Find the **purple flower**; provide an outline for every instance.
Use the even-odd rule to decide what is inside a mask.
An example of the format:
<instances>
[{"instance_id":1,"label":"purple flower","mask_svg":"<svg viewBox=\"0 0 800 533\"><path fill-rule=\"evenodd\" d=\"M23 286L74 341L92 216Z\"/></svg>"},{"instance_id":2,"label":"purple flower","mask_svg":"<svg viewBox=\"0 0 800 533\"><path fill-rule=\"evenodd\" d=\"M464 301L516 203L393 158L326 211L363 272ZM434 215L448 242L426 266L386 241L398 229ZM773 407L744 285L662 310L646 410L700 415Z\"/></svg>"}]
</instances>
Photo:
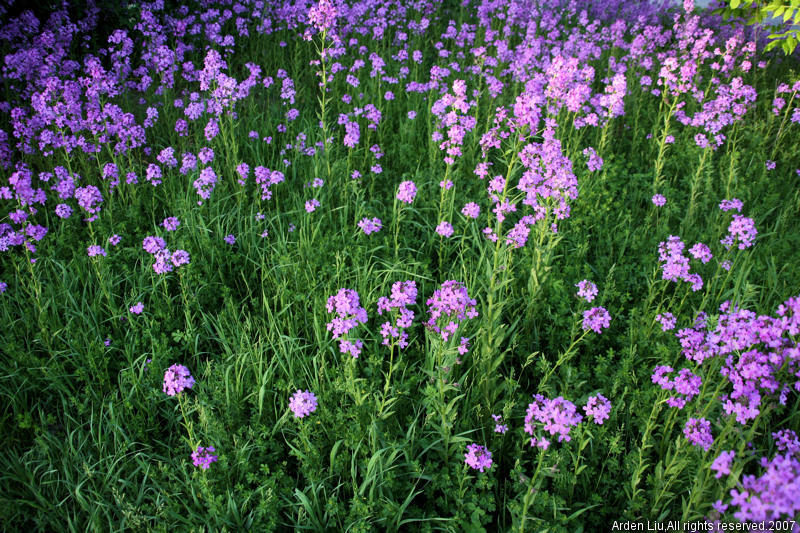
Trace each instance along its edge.
<instances>
[{"instance_id":1,"label":"purple flower","mask_svg":"<svg viewBox=\"0 0 800 533\"><path fill-rule=\"evenodd\" d=\"M142 313L144 308L144 306L142 302L137 302L137 303L130 307L129 310L132 313L138 315Z\"/></svg>"},{"instance_id":2,"label":"purple flower","mask_svg":"<svg viewBox=\"0 0 800 533\"><path fill-rule=\"evenodd\" d=\"M228 244L230 245L234 245L236 241L236 237L232 234L230 234L225 236L223 240Z\"/></svg>"},{"instance_id":3,"label":"purple flower","mask_svg":"<svg viewBox=\"0 0 800 533\"><path fill-rule=\"evenodd\" d=\"M494 432L497 433L504 434L508 431L508 427L506 424L502 424L502 416L493 414L491 415L495 423L495 427Z\"/></svg>"},{"instance_id":4,"label":"purple flower","mask_svg":"<svg viewBox=\"0 0 800 533\"><path fill-rule=\"evenodd\" d=\"M198 159L205 165L207 165L214 160L215 154L212 148L208 147L203 147L198 153Z\"/></svg>"},{"instance_id":5,"label":"purple flower","mask_svg":"<svg viewBox=\"0 0 800 533\"><path fill-rule=\"evenodd\" d=\"M349 353L354 359L359 357L363 343L358 338L354 341L347 339L341 338L358 325L367 323L367 312L360 304L359 294L354 290L342 288L333 296L329 297L326 306L328 312L337 314L326 326L328 331L332 332L334 339L340 339L340 353Z\"/></svg>"},{"instance_id":6,"label":"purple flower","mask_svg":"<svg viewBox=\"0 0 800 533\"><path fill-rule=\"evenodd\" d=\"M380 231L382 228L382 223L380 219L376 218L368 219L370 218L365 218L358 222L358 227L362 229L365 234L368 235L372 233Z\"/></svg>"},{"instance_id":7,"label":"purple flower","mask_svg":"<svg viewBox=\"0 0 800 533\"><path fill-rule=\"evenodd\" d=\"M660 207L664 206L666 202L666 198L661 194L654 194L651 200L654 205L658 207Z\"/></svg>"},{"instance_id":8,"label":"purple flower","mask_svg":"<svg viewBox=\"0 0 800 533\"><path fill-rule=\"evenodd\" d=\"M690 442L692 444L702 448L706 451L708 451L713 443L713 437L711 431L711 425L709 421L703 418L697 419L693 418L689 418L684 427L684 434Z\"/></svg>"},{"instance_id":9,"label":"purple flower","mask_svg":"<svg viewBox=\"0 0 800 533\"><path fill-rule=\"evenodd\" d=\"M575 285L579 289L576 296L583 298L588 302L592 301L598 293L597 287L592 281L584 280Z\"/></svg>"},{"instance_id":10,"label":"purple flower","mask_svg":"<svg viewBox=\"0 0 800 533\"><path fill-rule=\"evenodd\" d=\"M213 140L219 133L219 127L218 123L215 118L210 118L205 127L204 132L205 138L209 141Z\"/></svg>"},{"instance_id":11,"label":"purple flower","mask_svg":"<svg viewBox=\"0 0 800 533\"><path fill-rule=\"evenodd\" d=\"M303 418L309 415L315 411L318 405L316 396L308 390L302 391L298 389L294 395L290 399L289 404L289 408L293 413L295 418Z\"/></svg>"},{"instance_id":12,"label":"purple flower","mask_svg":"<svg viewBox=\"0 0 800 533\"><path fill-rule=\"evenodd\" d=\"M164 249L166 246L166 242L161 237L153 236L147 236L143 241L143 249L150 254L154 254L160 250Z\"/></svg>"},{"instance_id":13,"label":"purple flower","mask_svg":"<svg viewBox=\"0 0 800 533\"><path fill-rule=\"evenodd\" d=\"M486 447L474 443L467 446L467 451L465 454L465 463L473 469L483 472L487 469L491 468L492 464L491 453Z\"/></svg>"},{"instance_id":14,"label":"purple flower","mask_svg":"<svg viewBox=\"0 0 800 533\"><path fill-rule=\"evenodd\" d=\"M696 243L693 247L689 249L689 253L696 259L699 259L704 264L708 263L712 258L713 256L708 246L702 243Z\"/></svg>"},{"instance_id":15,"label":"purple flower","mask_svg":"<svg viewBox=\"0 0 800 533\"><path fill-rule=\"evenodd\" d=\"M435 230L440 236L447 238L453 235L454 231L452 225L446 221L441 221L437 226Z\"/></svg>"},{"instance_id":16,"label":"purple flower","mask_svg":"<svg viewBox=\"0 0 800 533\"><path fill-rule=\"evenodd\" d=\"M753 246L757 231L753 219L739 215L734 214L733 219L728 228L728 235L720 241L728 250L738 242L738 248L742 250Z\"/></svg>"},{"instance_id":17,"label":"purple flower","mask_svg":"<svg viewBox=\"0 0 800 533\"><path fill-rule=\"evenodd\" d=\"M735 210L740 213L743 206L743 202L737 198L729 199L723 199L719 205L719 209L723 211Z\"/></svg>"},{"instance_id":18,"label":"purple flower","mask_svg":"<svg viewBox=\"0 0 800 533\"><path fill-rule=\"evenodd\" d=\"M591 417L597 425L602 425L604 420L609 418L609 414L611 409L611 405L610 401L600 394L596 396L589 397L587 403L583 408L587 416Z\"/></svg>"},{"instance_id":19,"label":"purple flower","mask_svg":"<svg viewBox=\"0 0 800 533\"><path fill-rule=\"evenodd\" d=\"M408 203L412 203L417 193L417 187L413 181L408 180L400 183L398 190L397 199L403 202Z\"/></svg>"},{"instance_id":20,"label":"purple flower","mask_svg":"<svg viewBox=\"0 0 800 533\"><path fill-rule=\"evenodd\" d=\"M585 331L590 329L597 333L601 333L603 329L609 327L611 318L607 310L602 307L597 307L584 311L583 315L582 328Z\"/></svg>"},{"instance_id":21,"label":"purple flower","mask_svg":"<svg viewBox=\"0 0 800 533\"><path fill-rule=\"evenodd\" d=\"M735 451L722 451L719 456L715 459L710 467L711 470L715 471L715 478L719 479L724 475L730 475L730 466L735 455Z\"/></svg>"},{"instance_id":22,"label":"purple flower","mask_svg":"<svg viewBox=\"0 0 800 533\"><path fill-rule=\"evenodd\" d=\"M87 248L87 253L89 257L94 257L99 255L106 256L107 256L105 249L98 245L92 245Z\"/></svg>"},{"instance_id":23,"label":"purple flower","mask_svg":"<svg viewBox=\"0 0 800 533\"><path fill-rule=\"evenodd\" d=\"M465 216L473 219L477 219L480 213L480 209L479 205L474 202L470 202L465 204L461 211L461 213Z\"/></svg>"},{"instance_id":24,"label":"purple flower","mask_svg":"<svg viewBox=\"0 0 800 533\"><path fill-rule=\"evenodd\" d=\"M180 249L171 254L171 261L174 266L177 267L181 266L190 262L190 256L188 252Z\"/></svg>"},{"instance_id":25,"label":"purple flower","mask_svg":"<svg viewBox=\"0 0 800 533\"><path fill-rule=\"evenodd\" d=\"M157 160L164 165L170 168L175 168L178 164L174 154L174 149L171 147L166 147L161 151L157 157Z\"/></svg>"},{"instance_id":26,"label":"purple flower","mask_svg":"<svg viewBox=\"0 0 800 533\"><path fill-rule=\"evenodd\" d=\"M680 370L672 383L672 389L680 396L668 398L667 403L668 405L682 409L685 404L699 394L702 383L702 379L693 373L688 369L685 368Z\"/></svg>"},{"instance_id":27,"label":"purple flower","mask_svg":"<svg viewBox=\"0 0 800 533\"><path fill-rule=\"evenodd\" d=\"M320 206L320 202L316 199L312 199L305 202L305 210L309 213L314 212L316 208Z\"/></svg>"},{"instance_id":28,"label":"purple flower","mask_svg":"<svg viewBox=\"0 0 800 533\"><path fill-rule=\"evenodd\" d=\"M166 231L175 231L180 226L180 222L175 216L166 218L162 221L161 226L165 228Z\"/></svg>"},{"instance_id":29,"label":"purple flower","mask_svg":"<svg viewBox=\"0 0 800 533\"><path fill-rule=\"evenodd\" d=\"M192 377L188 368L182 365L174 364L169 367L165 373L163 383L163 392L170 396L174 396L181 393L183 390L192 388L195 383L195 379Z\"/></svg>"},{"instance_id":30,"label":"purple flower","mask_svg":"<svg viewBox=\"0 0 800 533\"><path fill-rule=\"evenodd\" d=\"M108 238L109 245L115 246L117 245L121 242L121 238L119 235L115 234Z\"/></svg>"},{"instance_id":31,"label":"purple flower","mask_svg":"<svg viewBox=\"0 0 800 533\"><path fill-rule=\"evenodd\" d=\"M76 189L74 195L77 200L80 207L93 216L86 219L88 221L94 221L97 217L96 213L100 212L100 204L104 201L98 188L92 185L87 186Z\"/></svg>"},{"instance_id":32,"label":"purple flower","mask_svg":"<svg viewBox=\"0 0 800 533\"><path fill-rule=\"evenodd\" d=\"M470 346L469 342L469 338L465 337L461 337L460 339L460 343L458 347L458 351L460 355L464 355L468 353L469 351Z\"/></svg>"},{"instance_id":33,"label":"purple flower","mask_svg":"<svg viewBox=\"0 0 800 533\"><path fill-rule=\"evenodd\" d=\"M154 186L161 184L162 170L156 163L152 163L147 166L146 172L146 180L150 182Z\"/></svg>"},{"instance_id":34,"label":"purple flower","mask_svg":"<svg viewBox=\"0 0 800 533\"><path fill-rule=\"evenodd\" d=\"M63 203L57 205L55 209L55 214L59 217L63 219L69 218L74 210L68 205Z\"/></svg>"},{"instance_id":35,"label":"purple flower","mask_svg":"<svg viewBox=\"0 0 800 533\"><path fill-rule=\"evenodd\" d=\"M8 284L4 282L0 282L0 294L6 292L8 285Z\"/></svg>"},{"instance_id":36,"label":"purple flower","mask_svg":"<svg viewBox=\"0 0 800 533\"><path fill-rule=\"evenodd\" d=\"M672 313L667 312L656 315L656 321L660 322L662 327L662 331L668 331L674 329L676 325L676 319Z\"/></svg>"},{"instance_id":37,"label":"purple flower","mask_svg":"<svg viewBox=\"0 0 800 533\"><path fill-rule=\"evenodd\" d=\"M168 249L165 248L160 250L155 253L155 261L152 266L155 272L159 274L162 274L170 272L173 270L173 263L171 262L172 254Z\"/></svg>"},{"instance_id":38,"label":"purple flower","mask_svg":"<svg viewBox=\"0 0 800 533\"><path fill-rule=\"evenodd\" d=\"M320 32L326 32L330 30L335 26L337 17L338 15L337 10L330 0L320 0L317 4L309 9L308 14L309 23L315 27Z\"/></svg>"},{"instance_id":39,"label":"purple flower","mask_svg":"<svg viewBox=\"0 0 800 533\"><path fill-rule=\"evenodd\" d=\"M800 512L800 500L798 488L798 479L800 479L800 461L796 455L778 453L773 458L761 457L760 465L765 471L761 476L749 475L743 476L741 483L740 490L734 489L730 490L731 500L731 505L740 509L733 516L741 522L762 522L768 519L779 519L785 516L788 520L796 518Z\"/></svg>"},{"instance_id":40,"label":"purple flower","mask_svg":"<svg viewBox=\"0 0 800 533\"><path fill-rule=\"evenodd\" d=\"M551 400L537 393L534 397L533 403L529 404L525 419L524 431L533 437L534 433L534 420L544 425L543 429L551 435L558 435L559 442L571 440L570 430L584 419L577 411L576 406L562 397L558 397ZM532 438L531 446L537 445L536 440Z\"/></svg>"},{"instance_id":41,"label":"purple flower","mask_svg":"<svg viewBox=\"0 0 800 533\"><path fill-rule=\"evenodd\" d=\"M587 157L587 167L589 171L596 171L602 169L604 161L596 152L593 147L587 147L582 152L585 157Z\"/></svg>"},{"instance_id":42,"label":"purple flower","mask_svg":"<svg viewBox=\"0 0 800 533\"><path fill-rule=\"evenodd\" d=\"M702 280L699 275L694 274L690 274L689 258L683 254L685 245L678 236L669 236L668 240L660 243L658 249L662 272L662 279L674 282L681 280L692 284L695 291L702 286Z\"/></svg>"},{"instance_id":43,"label":"purple flower","mask_svg":"<svg viewBox=\"0 0 800 533\"><path fill-rule=\"evenodd\" d=\"M211 453L216 451L213 446L206 447L198 446L197 450L191 454L194 466L200 467L205 470L209 469L211 464L218 461L218 456Z\"/></svg>"},{"instance_id":44,"label":"purple flower","mask_svg":"<svg viewBox=\"0 0 800 533\"><path fill-rule=\"evenodd\" d=\"M392 286L389 298L383 297L379 298L377 306L378 314L382 316L384 312L392 313L396 318L395 325L388 321L382 324L380 332L383 337L383 345L389 346L394 338L398 338L397 345L402 349L408 345L408 335L404 330L411 326L415 313L406 307L415 304L417 295L416 283L411 280L403 282L395 282Z\"/></svg>"},{"instance_id":45,"label":"purple flower","mask_svg":"<svg viewBox=\"0 0 800 533\"><path fill-rule=\"evenodd\" d=\"M443 341L447 341L457 330L460 324L464 321L479 316L474 306L478 303L468 295L466 287L461 283L454 280L448 280L441 285L440 289L436 290L431 298L427 300L429 318L426 324L429 328L441 335Z\"/></svg>"},{"instance_id":46,"label":"purple flower","mask_svg":"<svg viewBox=\"0 0 800 533\"><path fill-rule=\"evenodd\" d=\"M543 437L538 439L534 437L534 438L531 439L531 447L536 446L544 450L548 449L550 445L550 441L548 440Z\"/></svg>"},{"instance_id":47,"label":"purple flower","mask_svg":"<svg viewBox=\"0 0 800 533\"><path fill-rule=\"evenodd\" d=\"M204 200L209 199L211 194L213 191L217 182L217 176L211 167L206 167L200 171L199 177L193 182L193 186L196 190L197 194ZM198 205L202 205L202 200L198 201Z\"/></svg>"},{"instance_id":48,"label":"purple flower","mask_svg":"<svg viewBox=\"0 0 800 533\"><path fill-rule=\"evenodd\" d=\"M782 452L794 455L800 454L800 439L798 439L798 435L792 430L788 429L783 429L771 434L775 442L777 449Z\"/></svg>"}]
</instances>

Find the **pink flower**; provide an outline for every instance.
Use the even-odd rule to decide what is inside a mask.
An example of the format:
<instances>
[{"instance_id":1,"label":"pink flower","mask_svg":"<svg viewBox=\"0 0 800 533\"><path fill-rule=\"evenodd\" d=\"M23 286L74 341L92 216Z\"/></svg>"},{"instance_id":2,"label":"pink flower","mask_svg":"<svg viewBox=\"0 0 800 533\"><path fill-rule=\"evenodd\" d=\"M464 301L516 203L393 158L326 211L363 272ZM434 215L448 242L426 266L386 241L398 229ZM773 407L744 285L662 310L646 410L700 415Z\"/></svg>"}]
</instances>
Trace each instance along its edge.
<instances>
[{"instance_id":1,"label":"pink flower","mask_svg":"<svg viewBox=\"0 0 800 533\"><path fill-rule=\"evenodd\" d=\"M442 221L437 226L435 230L440 236L447 238L453 235L454 231L452 225L446 221Z\"/></svg>"}]
</instances>

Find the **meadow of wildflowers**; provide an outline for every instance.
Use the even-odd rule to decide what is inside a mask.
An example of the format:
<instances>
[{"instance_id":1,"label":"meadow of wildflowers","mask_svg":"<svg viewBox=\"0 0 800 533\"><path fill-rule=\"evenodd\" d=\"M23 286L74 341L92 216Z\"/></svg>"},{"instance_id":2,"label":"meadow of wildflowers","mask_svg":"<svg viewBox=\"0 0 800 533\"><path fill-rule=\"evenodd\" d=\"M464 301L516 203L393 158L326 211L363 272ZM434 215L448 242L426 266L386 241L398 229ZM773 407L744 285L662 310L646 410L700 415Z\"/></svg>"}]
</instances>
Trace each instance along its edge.
<instances>
[{"instance_id":1,"label":"meadow of wildflowers","mask_svg":"<svg viewBox=\"0 0 800 533\"><path fill-rule=\"evenodd\" d=\"M91 0L28 11L21 1L0 6L0 393L0 529L11 531L605 531L616 521L683 520L716 531L736 523L772 522L775 531L800 530L800 389L800 61L764 50L764 33L685 2L602 0L202 0L187 3L157 0L121 7Z\"/></svg>"}]
</instances>

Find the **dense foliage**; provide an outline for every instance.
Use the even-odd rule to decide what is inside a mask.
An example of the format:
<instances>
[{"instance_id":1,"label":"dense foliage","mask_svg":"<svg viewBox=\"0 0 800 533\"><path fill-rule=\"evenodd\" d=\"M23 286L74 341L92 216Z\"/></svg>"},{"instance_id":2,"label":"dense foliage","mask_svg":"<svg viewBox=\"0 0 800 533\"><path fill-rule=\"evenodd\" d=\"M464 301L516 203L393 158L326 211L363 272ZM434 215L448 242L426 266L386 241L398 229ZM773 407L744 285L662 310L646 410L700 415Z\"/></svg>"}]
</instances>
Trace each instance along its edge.
<instances>
[{"instance_id":1,"label":"dense foliage","mask_svg":"<svg viewBox=\"0 0 800 533\"><path fill-rule=\"evenodd\" d=\"M308 1L212 0L166 5L160 0L103 12L94 4L5 13L1 30L3 95L0 108L0 352L0 524L4 530L313 531L600 531L621 520L681 520L713 524L796 518L800 510L800 187L800 81L796 57L766 52L750 29L693 6L622 1L512 0L332 0Z\"/></svg>"}]
</instances>

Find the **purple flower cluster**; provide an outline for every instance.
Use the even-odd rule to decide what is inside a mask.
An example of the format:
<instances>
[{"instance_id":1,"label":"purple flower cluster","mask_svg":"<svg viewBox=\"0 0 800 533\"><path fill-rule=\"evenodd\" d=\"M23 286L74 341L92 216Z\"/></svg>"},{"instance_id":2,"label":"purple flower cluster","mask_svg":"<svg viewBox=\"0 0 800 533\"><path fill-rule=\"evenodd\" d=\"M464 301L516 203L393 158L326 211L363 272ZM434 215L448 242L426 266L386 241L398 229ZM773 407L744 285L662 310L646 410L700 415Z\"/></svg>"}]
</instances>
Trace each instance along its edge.
<instances>
[{"instance_id":1,"label":"purple flower cluster","mask_svg":"<svg viewBox=\"0 0 800 533\"><path fill-rule=\"evenodd\" d=\"M611 319L610 315L606 309L602 307L595 307L583 312L582 329L585 331L591 330L597 333L602 333L602 330L609 327Z\"/></svg>"},{"instance_id":2,"label":"purple flower cluster","mask_svg":"<svg viewBox=\"0 0 800 533\"><path fill-rule=\"evenodd\" d=\"M533 437L535 430L535 422L541 423L543 427L551 436L558 435L558 442L571 440L570 434L571 429L581 422L583 418L578 412L575 405L562 397L558 397L554 399L549 399L539 394L535 394L533 403L529 404L526 413L524 431ZM530 446L536 446L538 441L532 437Z\"/></svg>"},{"instance_id":3,"label":"purple flower cluster","mask_svg":"<svg viewBox=\"0 0 800 533\"><path fill-rule=\"evenodd\" d=\"M734 210L740 213L743 206L743 202L736 198L734 198L729 200L727 199L722 200L719 205L719 209L725 212L732 210Z\"/></svg>"},{"instance_id":4,"label":"purple flower cluster","mask_svg":"<svg viewBox=\"0 0 800 533\"><path fill-rule=\"evenodd\" d=\"M651 200L654 205L658 207L663 207L666 203L666 197L661 194L656 194L652 196Z\"/></svg>"},{"instance_id":5,"label":"purple flower cluster","mask_svg":"<svg viewBox=\"0 0 800 533\"><path fill-rule=\"evenodd\" d=\"M664 312L656 316L656 321L660 323L664 332L669 331L675 328L677 321L676 317L672 313L668 312Z\"/></svg>"},{"instance_id":6,"label":"purple flower cluster","mask_svg":"<svg viewBox=\"0 0 800 533\"><path fill-rule=\"evenodd\" d=\"M595 149L591 147L588 147L583 150L583 154L587 159L587 166L588 170L594 172L602 169L604 162L602 158L596 153Z\"/></svg>"},{"instance_id":7,"label":"purple flower cluster","mask_svg":"<svg viewBox=\"0 0 800 533\"><path fill-rule=\"evenodd\" d=\"M319 201L316 199L312 199L305 202L305 208L306 212L311 213L315 211L317 207L321 205Z\"/></svg>"},{"instance_id":8,"label":"purple flower cluster","mask_svg":"<svg viewBox=\"0 0 800 533\"><path fill-rule=\"evenodd\" d=\"M436 233L443 237L448 238L452 236L454 232L452 225L447 221L441 221L435 229Z\"/></svg>"},{"instance_id":9,"label":"purple flower cluster","mask_svg":"<svg viewBox=\"0 0 800 533\"><path fill-rule=\"evenodd\" d=\"M775 444L778 451L794 455L800 455L800 440L795 431L788 429L782 429L772 434Z\"/></svg>"},{"instance_id":10,"label":"purple flower cluster","mask_svg":"<svg viewBox=\"0 0 800 533\"><path fill-rule=\"evenodd\" d=\"M455 158L462 155L461 147L467 134L474 129L477 123L475 116L469 113L471 108L477 105L475 100L469 100L467 96L467 86L465 80L455 79L452 85L452 93L445 91L442 97L434 102L431 108L431 112L437 119L435 126L436 130L432 136L432 140L439 142L439 148L445 152L444 160L447 165L455 164ZM446 133L446 138L442 131L443 129Z\"/></svg>"},{"instance_id":11,"label":"purple flower cluster","mask_svg":"<svg viewBox=\"0 0 800 533\"><path fill-rule=\"evenodd\" d=\"M271 199L272 195L271 187L285 181L285 175L281 172L277 170L271 170L268 168L261 166L256 166L254 170L255 180L256 184L261 188L261 200L267 200Z\"/></svg>"},{"instance_id":12,"label":"purple flower cluster","mask_svg":"<svg viewBox=\"0 0 800 533\"><path fill-rule=\"evenodd\" d=\"M316 396L308 390L302 391L298 389L290 399L289 404L289 408L292 412L295 418L303 418L309 415L315 411L318 405Z\"/></svg>"},{"instance_id":13,"label":"purple flower cluster","mask_svg":"<svg viewBox=\"0 0 800 533\"><path fill-rule=\"evenodd\" d=\"M703 278L698 274L690 272L689 258L683 254L685 245L678 236L670 236L667 241L659 243L658 249L662 272L662 279L673 282L681 280L691 284L693 292L699 290L703 287ZM697 245L692 248L697 249Z\"/></svg>"},{"instance_id":14,"label":"purple flower cluster","mask_svg":"<svg viewBox=\"0 0 800 533\"><path fill-rule=\"evenodd\" d=\"M335 295L328 298L326 306L328 313L335 313L335 317L326 326L328 331L332 332L334 339L340 339L339 347L341 353L348 353L354 358L358 358L364 343L360 339L350 340L343 337L360 324L367 323L367 312L360 304L359 294L354 290L342 288Z\"/></svg>"},{"instance_id":15,"label":"purple flower cluster","mask_svg":"<svg viewBox=\"0 0 800 533\"><path fill-rule=\"evenodd\" d=\"M473 469L483 472L487 469L490 469L492 465L492 453L484 446L483 446L474 443L467 446L467 451L465 454L465 463Z\"/></svg>"},{"instance_id":16,"label":"purple flower cluster","mask_svg":"<svg viewBox=\"0 0 800 533\"><path fill-rule=\"evenodd\" d=\"M586 300L587 302L591 302L596 296L598 292L597 286L592 282L587 280L583 280L575 285L578 289L577 296Z\"/></svg>"},{"instance_id":17,"label":"purple flower cluster","mask_svg":"<svg viewBox=\"0 0 800 533\"><path fill-rule=\"evenodd\" d=\"M800 453L784 449L771 458L762 457L759 466L765 471L761 476L749 475L743 475L740 487L730 490L731 505L738 509L733 513L734 517L742 522L759 522L784 518L789 519L796 518L800 512Z\"/></svg>"},{"instance_id":18,"label":"purple flower cluster","mask_svg":"<svg viewBox=\"0 0 800 533\"><path fill-rule=\"evenodd\" d=\"M154 257L153 269L156 273L161 274L171 272L173 269L189 263L190 257L188 252L180 249L173 252L166 248L166 242L161 237L155 236L148 236L143 239L143 249Z\"/></svg>"},{"instance_id":19,"label":"purple flower cluster","mask_svg":"<svg viewBox=\"0 0 800 533\"><path fill-rule=\"evenodd\" d=\"M502 423L502 416L493 414L492 413L492 417L495 423L494 433L505 434L508 430L508 425Z\"/></svg>"},{"instance_id":20,"label":"purple flower cluster","mask_svg":"<svg viewBox=\"0 0 800 533\"><path fill-rule=\"evenodd\" d=\"M90 245L87 249L87 255L90 257L94 257L99 255L106 256L108 255L105 249L98 245Z\"/></svg>"},{"instance_id":21,"label":"purple flower cluster","mask_svg":"<svg viewBox=\"0 0 800 533\"><path fill-rule=\"evenodd\" d=\"M700 260L704 264L708 263L713 257L713 256L708 246L702 243L698 243L689 249L689 253L696 259Z\"/></svg>"},{"instance_id":22,"label":"purple flower cluster","mask_svg":"<svg viewBox=\"0 0 800 533\"><path fill-rule=\"evenodd\" d=\"M198 201L198 205L202 205L203 201L208 200L216 185L217 181L217 175L211 167L206 167L201 170L198 178L194 180L193 185L197 193L202 199Z\"/></svg>"},{"instance_id":23,"label":"purple flower cluster","mask_svg":"<svg viewBox=\"0 0 800 533\"><path fill-rule=\"evenodd\" d=\"M218 461L218 456L211 453L216 451L213 446L205 447L199 446L191 455L194 466L200 467L205 470L209 469L211 464Z\"/></svg>"},{"instance_id":24,"label":"purple flower cluster","mask_svg":"<svg viewBox=\"0 0 800 533\"><path fill-rule=\"evenodd\" d=\"M189 369L182 365L174 364L165 371L163 385L163 392L170 396L174 396L181 393L186 389L192 388L195 383L195 379L191 375Z\"/></svg>"},{"instance_id":25,"label":"purple flower cluster","mask_svg":"<svg viewBox=\"0 0 800 533\"><path fill-rule=\"evenodd\" d=\"M774 317L762 315L724 303L719 307L720 313L713 328L708 325L702 313L692 327L680 329L676 334L685 357L700 365L710 358L724 357L720 373L731 385L731 389L720 397L722 409L727 415L734 415L739 423L744 424L758 415L765 401L771 399L785 405L790 390L800 390L800 359L796 356L798 348L796 337L800 330L800 297L793 297L780 305ZM686 381L687 390L692 389L691 383L697 383L693 378Z\"/></svg>"},{"instance_id":26,"label":"purple flower cluster","mask_svg":"<svg viewBox=\"0 0 800 533\"><path fill-rule=\"evenodd\" d=\"M398 188L397 199L405 203L411 204L413 201L417 193L417 187L413 181L408 180L400 183Z\"/></svg>"},{"instance_id":27,"label":"purple flower cluster","mask_svg":"<svg viewBox=\"0 0 800 533\"><path fill-rule=\"evenodd\" d=\"M370 218L364 218L358 222L358 227L361 228L365 235L378 232L382 229L382 223L380 219L376 218L368 219Z\"/></svg>"},{"instance_id":28,"label":"purple flower cluster","mask_svg":"<svg viewBox=\"0 0 800 533\"><path fill-rule=\"evenodd\" d=\"M180 222L177 217L167 217L162 221L161 226L167 231L176 231L180 224Z\"/></svg>"},{"instance_id":29,"label":"purple flower cluster","mask_svg":"<svg viewBox=\"0 0 800 533\"><path fill-rule=\"evenodd\" d=\"M103 201L103 198L98 188L92 185L89 185L75 189L74 195L80 207L91 215L85 221L91 222L97 219L100 209L100 205Z\"/></svg>"},{"instance_id":30,"label":"purple flower cluster","mask_svg":"<svg viewBox=\"0 0 800 533\"><path fill-rule=\"evenodd\" d=\"M700 388L702 384L702 379L685 368L680 370L674 378L669 375L675 370L669 366L664 365L655 367L654 371L651 377L652 382L659 385L664 390L673 391L678 395L668 398L667 405L681 409L696 396L700 393Z\"/></svg>"},{"instance_id":31,"label":"purple flower cluster","mask_svg":"<svg viewBox=\"0 0 800 533\"><path fill-rule=\"evenodd\" d=\"M713 462L710 467L711 470L715 472L715 478L718 479L725 475L730 475L730 467L735 455L735 451L722 451L718 457Z\"/></svg>"},{"instance_id":32,"label":"purple flower cluster","mask_svg":"<svg viewBox=\"0 0 800 533\"><path fill-rule=\"evenodd\" d=\"M703 418L697 419L693 418L689 418L686 423L683 430L684 434L691 444L702 448L706 451L708 451L713 443L713 437L711 431L711 425L709 421Z\"/></svg>"},{"instance_id":33,"label":"purple flower cluster","mask_svg":"<svg viewBox=\"0 0 800 533\"><path fill-rule=\"evenodd\" d=\"M597 425L602 425L604 420L608 419L611 409L611 404L609 400L599 393L597 396L592 396L588 398L587 403L583 408L587 416L592 418Z\"/></svg>"},{"instance_id":34,"label":"purple flower cluster","mask_svg":"<svg viewBox=\"0 0 800 533\"><path fill-rule=\"evenodd\" d=\"M470 218L477 219L480 214L480 209L479 205L474 202L470 202L465 204L461 211L463 215Z\"/></svg>"},{"instance_id":35,"label":"purple flower cluster","mask_svg":"<svg viewBox=\"0 0 800 533\"><path fill-rule=\"evenodd\" d=\"M408 333L404 330L410 327L415 315L407 306L416 305L417 290L415 281L408 280L404 282L397 281L392 285L390 297L380 297L377 306L378 314L382 316L384 312L391 313L395 320L393 325L391 321L383 322L380 332L383 337L383 345L389 346L394 339L398 339L396 344L402 349L408 345Z\"/></svg>"},{"instance_id":36,"label":"purple flower cluster","mask_svg":"<svg viewBox=\"0 0 800 533\"><path fill-rule=\"evenodd\" d=\"M309 23L315 27L319 32L326 32L332 30L335 26L338 13L336 8L330 0L320 0L317 4L311 7L308 12L308 17Z\"/></svg>"},{"instance_id":37,"label":"purple flower cluster","mask_svg":"<svg viewBox=\"0 0 800 533\"><path fill-rule=\"evenodd\" d=\"M463 283L453 280L448 280L441 285L427 301L429 316L426 326L440 335L443 341L447 342L465 320L478 317L478 313L475 308L477 301L469 297L466 287Z\"/></svg>"},{"instance_id":38,"label":"purple flower cluster","mask_svg":"<svg viewBox=\"0 0 800 533\"><path fill-rule=\"evenodd\" d=\"M742 250L753 246L757 232L753 219L740 215L734 214L731 222L728 228L728 234L720 242L724 245L726 249L730 249L735 243L741 251Z\"/></svg>"}]
</instances>

